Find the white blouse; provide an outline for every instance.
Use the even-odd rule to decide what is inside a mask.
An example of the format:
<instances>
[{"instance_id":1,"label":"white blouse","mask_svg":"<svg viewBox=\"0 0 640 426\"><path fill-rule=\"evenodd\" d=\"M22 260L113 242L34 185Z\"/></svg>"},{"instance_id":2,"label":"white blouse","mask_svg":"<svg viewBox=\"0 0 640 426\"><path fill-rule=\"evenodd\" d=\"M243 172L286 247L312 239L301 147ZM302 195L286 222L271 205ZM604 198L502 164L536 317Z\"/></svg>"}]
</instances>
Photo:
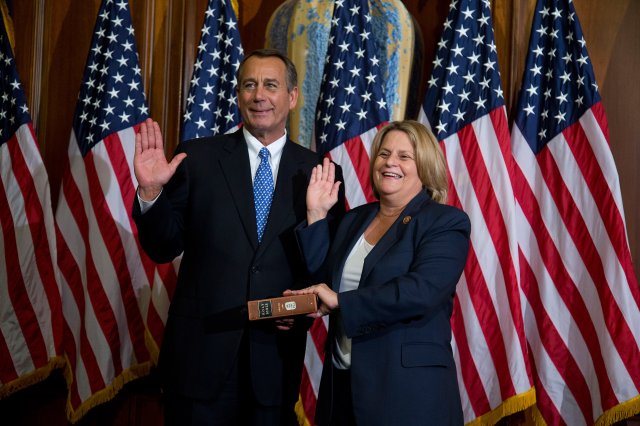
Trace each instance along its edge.
<instances>
[{"instance_id":1,"label":"white blouse","mask_svg":"<svg viewBox=\"0 0 640 426\"><path fill-rule=\"evenodd\" d=\"M374 246L366 241L362 234L348 256L343 269L339 290L341 292L356 290L359 286L364 263L366 256L370 253ZM338 315L336 321L337 329L335 335L335 342L332 357L333 365L339 369L349 369L351 365L351 339L346 336L343 327L341 316L338 310Z\"/></svg>"}]
</instances>

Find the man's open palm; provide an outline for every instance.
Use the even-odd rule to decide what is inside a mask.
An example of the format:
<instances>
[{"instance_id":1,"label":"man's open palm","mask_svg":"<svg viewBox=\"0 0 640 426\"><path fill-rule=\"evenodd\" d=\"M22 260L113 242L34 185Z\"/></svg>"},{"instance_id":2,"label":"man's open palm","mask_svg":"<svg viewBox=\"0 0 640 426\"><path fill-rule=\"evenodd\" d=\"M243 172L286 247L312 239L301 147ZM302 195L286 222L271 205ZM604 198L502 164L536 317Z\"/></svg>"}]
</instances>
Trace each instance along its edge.
<instances>
[{"instance_id":1,"label":"man's open palm","mask_svg":"<svg viewBox=\"0 0 640 426\"><path fill-rule=\"evenodd\" d=\"M178 154L168 163L165 156L162 137L158 123L149 118L140 124L140 130L136 135L135 143L134 166L134 172L139 184L139 194L142 199L149 201L157 196L165 185L174 174L178 166L187 155L183 153Z\"/></svg>"}]
</instances>

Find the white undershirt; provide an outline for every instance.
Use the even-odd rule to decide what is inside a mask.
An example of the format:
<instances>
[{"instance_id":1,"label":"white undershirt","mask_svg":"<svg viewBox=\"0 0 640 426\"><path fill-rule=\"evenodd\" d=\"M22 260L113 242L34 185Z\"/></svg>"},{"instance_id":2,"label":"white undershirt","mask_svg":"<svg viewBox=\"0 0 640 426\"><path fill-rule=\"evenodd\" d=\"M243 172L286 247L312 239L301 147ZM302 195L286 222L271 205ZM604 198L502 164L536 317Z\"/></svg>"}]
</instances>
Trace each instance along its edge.
<instances>
[{"instance_id":1,"label":"white undershirt","mask_svg":"<svg viewBox=\"0 0 640 426\"><path fill-rule=\"evenodd\" d=\"M366 241L363 234L358 240L351 251L345 263L340 283L339 292L356 290L359 286L365 259L374 246ZM343 327L341 316L339 313L336 320L337 326L337 331L335 334L335 341L332 359L334 366L339 369L349 369L351 365L351 339L346 336Z\"/></svg>"}]
</instances>

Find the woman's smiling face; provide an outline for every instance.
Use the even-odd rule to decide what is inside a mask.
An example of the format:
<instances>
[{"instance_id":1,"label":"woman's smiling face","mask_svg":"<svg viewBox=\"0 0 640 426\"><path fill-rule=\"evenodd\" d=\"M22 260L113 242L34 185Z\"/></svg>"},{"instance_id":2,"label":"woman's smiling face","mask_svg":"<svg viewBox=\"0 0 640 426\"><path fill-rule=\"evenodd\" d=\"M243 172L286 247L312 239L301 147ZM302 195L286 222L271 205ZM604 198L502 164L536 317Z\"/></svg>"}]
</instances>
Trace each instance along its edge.
<instances>
[{"instance_id":1,"label":"woman's smiling face","mask_svg":"<svg viewBox=\"0 0 640 426\"><path fill-rule=\"evenodd\" d=\"M422 183L418 174L415 151L413 144L405 132L397 130L392 130L386 134L374 162L374 184L381 200L385 199L392 200L396 203L407 204L416 194L422 190Z\"/></svg>"}]
</instances>

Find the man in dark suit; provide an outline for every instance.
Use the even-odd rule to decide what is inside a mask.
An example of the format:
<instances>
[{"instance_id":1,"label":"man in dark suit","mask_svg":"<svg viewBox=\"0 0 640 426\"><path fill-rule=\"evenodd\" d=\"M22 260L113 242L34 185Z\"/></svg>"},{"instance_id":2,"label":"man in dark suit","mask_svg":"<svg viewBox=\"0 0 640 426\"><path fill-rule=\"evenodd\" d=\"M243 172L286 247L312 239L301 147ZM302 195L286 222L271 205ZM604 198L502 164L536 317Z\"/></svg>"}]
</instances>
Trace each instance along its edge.
<instances>
[{"instance_id":1,"label":"man in dark suit","mask_svg":"<svg viewBox=\"0 0 640 426\"><path fill-rule=\"evenodd\" d=\"M296 70L290 60L277 51L264 49L253 52L245 57L238 71L238 103L243 119L243 128L233 134L188 141L181 144L171 162L166 161L159 126L150 119L143 123L136 140L134 167L139 186L133 213L143 248L155 262L168 262L183 252L176 292L171 303L159 365L166 399L165 418L167 424L254 424L277 425L295 423L294 405L297 400L305 346L307 319L248 322L246 311L246 301L278 296L287 288L299 288L307 284L307 272L298 252L292 228L306 216L305 193L311 170L318 162L318 155L288 139L285 127L289 111L296 105L298 94ZM262 199L254 185L266 188L273 198ZM265 218L257 219L261 208L266 208ZM266 174L269 183L262 183Z\"/></svg>"}]
</instances>

